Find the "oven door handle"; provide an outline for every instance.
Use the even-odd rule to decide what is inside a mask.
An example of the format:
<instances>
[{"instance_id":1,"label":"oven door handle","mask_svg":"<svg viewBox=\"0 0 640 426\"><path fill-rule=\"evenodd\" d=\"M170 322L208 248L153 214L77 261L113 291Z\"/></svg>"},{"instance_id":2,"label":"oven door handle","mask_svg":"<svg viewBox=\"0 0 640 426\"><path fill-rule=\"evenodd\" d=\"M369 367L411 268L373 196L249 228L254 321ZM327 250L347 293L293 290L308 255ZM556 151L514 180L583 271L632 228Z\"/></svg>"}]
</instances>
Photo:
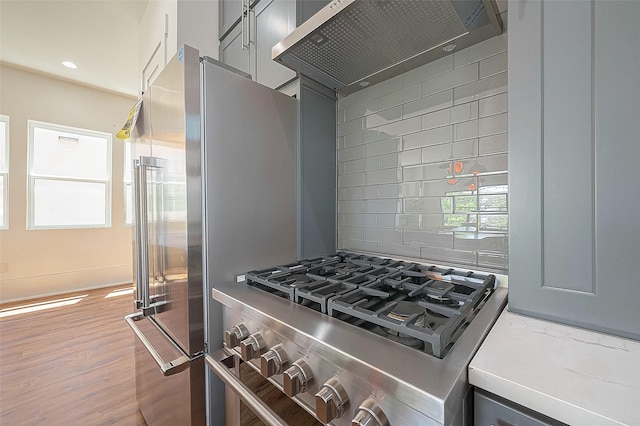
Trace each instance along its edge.
<instances>
[{"instance_id":1,"label":"oven door handle","mask_svg":"<svg viewBox=\"0 0 640 426\"><path fill-rule=\"evenodd\" d=\"M205 355L205 362L213 371L256 415L262 421L271 426L288 426L288 424L284 421L267 405L260 399L238 378L234 374L230 372L228 367L221 361L234 355L229 355L222 349L211 355Z\"/></svg>"}]
</instances>

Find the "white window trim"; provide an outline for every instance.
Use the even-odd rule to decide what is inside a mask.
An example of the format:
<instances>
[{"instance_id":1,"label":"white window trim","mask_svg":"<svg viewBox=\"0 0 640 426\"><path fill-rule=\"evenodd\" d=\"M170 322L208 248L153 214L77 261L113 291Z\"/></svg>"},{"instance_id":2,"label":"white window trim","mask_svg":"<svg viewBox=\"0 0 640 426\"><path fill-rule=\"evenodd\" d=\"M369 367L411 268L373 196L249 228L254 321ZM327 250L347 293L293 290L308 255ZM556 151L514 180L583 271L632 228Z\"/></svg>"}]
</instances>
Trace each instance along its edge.
<instances>
[{"instance_id":1,"label":"white window trim","mask_svg":"<svg viewBox=\"0 0 640 426\"><path fill-rule=\"evenodd\" d=\"M1 195L3 199L3 223L0 223L0 230L5 230L9 229L9 188L9 167L10 163L9 158L10 153L9 149L10 141L10 121L9 116L4 115L0 115L0 121L5 123L5 172L0 172L0 176L4 177L3 193Z\"/></svg>"},{"instance_id":2,"label":"white window trim","mask_svg":"<svg viewBox=\"0 0 640 426\"><path fill-rule=\"evenodd\" d=\"M28 185L27 230L62 229L80 229L111 228L112 192L112 135L108 133L62 125L37 121L33 120L28 120ZM107 145L108 158L107 160L108 176L107 180L95 179L65 178L56 176L40 175L33 174L33 154L34 128L41 128L50 130L87 136L98 137L107 139ZM97 225L81 225L37 226L34 224L35 186L35 181L38 179L79 182L102 183L106 183L105 200L105 224Z\"/></svg>"}]
</instances>

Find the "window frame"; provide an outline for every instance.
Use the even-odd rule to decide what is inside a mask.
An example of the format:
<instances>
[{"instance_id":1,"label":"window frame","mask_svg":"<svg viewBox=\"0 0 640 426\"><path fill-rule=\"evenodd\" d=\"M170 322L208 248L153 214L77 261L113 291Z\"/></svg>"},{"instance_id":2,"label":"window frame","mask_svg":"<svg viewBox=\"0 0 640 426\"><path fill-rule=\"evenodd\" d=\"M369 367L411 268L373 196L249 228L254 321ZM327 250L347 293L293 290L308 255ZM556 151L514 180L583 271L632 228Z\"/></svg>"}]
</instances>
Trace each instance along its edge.
<instances>
[{"instance_id":1,"label":"window frame","mask_svg":"<svg viewBox=\"0 0 640 426\"><path fill-rule=\"evenodd\" d=\"M27 120L28 134L28 186L27 190L28 194L27 199L27 230L68 229L89 229L108 228L112 227L112 159L113 155L112 146L112 134L104 132L51 123L43 122L35 120ZM107 179L95 179L53 176L38 174L34 174L33 170L34 162L34 132L36 128L65 133L70 133L82 136L87 136L107 139ZM35 225L35 184L38 179L42 180L68 182L93 183L104 183L106 187L105 194L105 220L104 224L77 225Z\"/></svg>"},{"instance_id":2,"label":"window frame","mask_svg":"<svg viewBox=\"0 0 640 426\"><path fill-rule=\"evenodd\" d=\"M5 123L5 158L4 171L0 171L0 176L3 177L3 190L1 196L3 201L2 208L2 222L0 222L0 230L9 230L9 188L9 183L10 149L10 120L9 116L0 114L0 121Z\"/></svg>"}]
</instances>

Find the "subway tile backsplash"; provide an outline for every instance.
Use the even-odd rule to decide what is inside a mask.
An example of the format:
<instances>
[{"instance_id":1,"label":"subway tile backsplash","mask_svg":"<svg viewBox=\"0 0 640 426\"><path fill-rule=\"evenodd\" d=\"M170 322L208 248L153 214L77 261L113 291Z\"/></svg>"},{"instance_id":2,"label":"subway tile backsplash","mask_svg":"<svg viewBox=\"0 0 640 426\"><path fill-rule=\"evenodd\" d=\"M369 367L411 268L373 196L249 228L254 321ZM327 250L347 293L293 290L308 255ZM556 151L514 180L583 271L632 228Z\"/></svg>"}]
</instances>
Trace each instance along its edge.
<instances>
[{"instance_id":1,"label":"subway tile backsplash","mask_svg":"<svg viewBox=\"0 0 640 426\"><path fill-rule=\"evenodd\" d=\"M365 250L382 254L420 258L437 263L494 269L505 272L508 268L507 153L507 56L506 33L340 99L338 103L338 244L341 249Z\"/></svg>"}]
</instances>

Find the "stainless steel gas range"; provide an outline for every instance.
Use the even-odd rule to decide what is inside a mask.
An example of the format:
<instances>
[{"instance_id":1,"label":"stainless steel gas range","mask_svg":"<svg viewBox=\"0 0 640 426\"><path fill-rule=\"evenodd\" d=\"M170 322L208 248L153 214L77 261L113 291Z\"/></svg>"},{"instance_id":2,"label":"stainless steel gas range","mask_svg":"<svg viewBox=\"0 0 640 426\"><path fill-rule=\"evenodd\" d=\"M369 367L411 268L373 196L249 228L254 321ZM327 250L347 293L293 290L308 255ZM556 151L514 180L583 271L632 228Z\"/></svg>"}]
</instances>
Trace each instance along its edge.
<instances>
[{"instance_id":1,"label":"stainless steel gas range","mask_svg":"<svg viewBox=\"0 0 640 426\"><path fill-rule=\"evenodd\" d=\"M331 255L246 273L237 283L222 285L212 290L212 297L223 305L223 322L225 330L225 348L207 357L207 363L226 384L233 395L247 405L267 424L285 425L285 421L237 377L238 365L242 361L263 375L274 386L322 423L338 425L465 425L471 423L472 394L467 379L467 365L506 303L507 289L498 286L494 275L349 252L339 252ZM228 412L234 410L232 400L228 398Z\"/></svg>"}]
</instances>

